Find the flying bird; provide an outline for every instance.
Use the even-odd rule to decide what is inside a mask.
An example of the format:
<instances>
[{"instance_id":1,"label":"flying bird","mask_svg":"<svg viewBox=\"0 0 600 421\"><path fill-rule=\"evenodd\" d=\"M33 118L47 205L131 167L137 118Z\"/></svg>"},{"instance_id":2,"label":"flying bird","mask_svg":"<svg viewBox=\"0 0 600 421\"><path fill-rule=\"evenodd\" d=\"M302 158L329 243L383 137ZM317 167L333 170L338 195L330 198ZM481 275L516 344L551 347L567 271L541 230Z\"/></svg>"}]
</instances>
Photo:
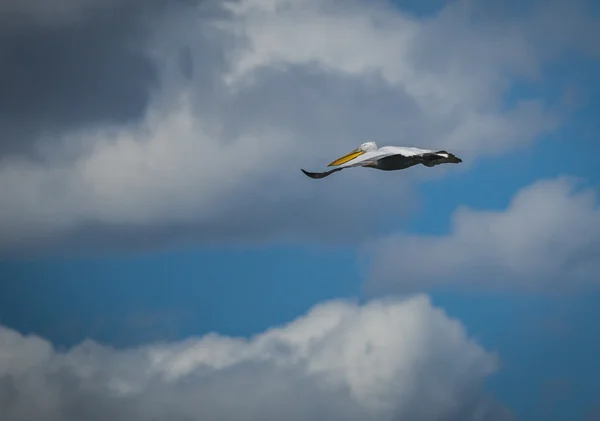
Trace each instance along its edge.
<instances>
[{"instance_id":1,"label":"flying bird","mask_svg":"<svg viewBox=\"0 0 600 421\"><path fill-rule=\"evenodd\" d=\"M463 161L453 154L443 150L438 151L409 147L385 146L378 148L375 142L365 142L357 148L332 162L327 167L335 166L336 168L323 172L309 172L303 169L300 170L310 178L319 179L326 177L333 173L346 168L357 167L362 167L373 168L386 171L402 170L420 164L430 167L446 163L460 163Z\"/></svg>"}]
</instances>

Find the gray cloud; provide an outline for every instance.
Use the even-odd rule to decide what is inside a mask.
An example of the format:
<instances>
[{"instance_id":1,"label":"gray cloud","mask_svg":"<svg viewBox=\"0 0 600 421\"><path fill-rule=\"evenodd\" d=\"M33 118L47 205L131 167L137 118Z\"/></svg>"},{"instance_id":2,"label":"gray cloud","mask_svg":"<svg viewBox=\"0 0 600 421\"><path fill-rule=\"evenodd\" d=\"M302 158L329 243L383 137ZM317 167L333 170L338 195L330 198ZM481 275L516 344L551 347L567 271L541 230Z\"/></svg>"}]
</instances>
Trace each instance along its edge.
<instances>
[{"instance_id":1,"label":"gray cloud","mask_svg":"<svg viewBox=\"0 0 600 421\"><path fill-rule=\"evenodd\" d=\"M272 328L248 340L211 335L179 342L155 344L129 349L114 349L88 341L68 350L57 351L45 340L0 327L0 344L4 353L0 363L0 401L5 421L22 421L34 418L41 421L170 419L175 420L337 420L442 420L446 421L487 419L500 421L512 419L511 412L485 394L481 383L496 370L496 357L468 338L463 326L432 306L427 297L419 296L404 300L375 301L359 306L349 302L337 301L318 305L307 314L285 326Z\"/></svg>"},{"instance_id":2,"label":"gray cloud","mask_svg":"<svg viewBox=\"0 0 600 421\"><path fill-rule=\"evenodd\" d=\"M565 177L552 180L541 180L517 193L505 211L458 209L453 216L450 234L443 236L396 235L374 242L369 249L372 261L369 289L373 291L412 291L427 288L443 288L447 285L526 291L556 292L598 286L600 265L600 207L596 191L588 186L582 186L574 179Z\"/></svg>"},{"instance_id":3,"label":"gray cloud","mask_svg":"<svg viewBox=\"0 0 600 421\"><path fill-rule=\"evenodd\" d=\"M130 244L163 243L183 239L198 241L311 240L361 238L409 211L410 182L432 172L417 170L391 175L395 195L383 195L383 174L352 172L316 183L303 177L298 168L316 168L363 141L453 149L469 162L477 157L527 145L559 124L562 117L537 99L518 102L508 110L502 100L514 75L532 79L544 65L544 56L537 53L537 38L528 33L529 24L503 19L492 26L476 24L465 2L451 3L438 14L422 21L380 2L294 2L269 10L267 3L245 0L237 2L204 2L200 5L160 9L161 13L128 13L135 29L105 36L109 46L92 56L99 63L77 66L88 71L74 79L74 87L39 89L26 95L47 106L8 107L35 123L23 124L13 115L7 130L13 133L5 150L22 151L35 142L36 160L23 155L0 157L0 200L7 205L0 209L0 249L12 250L18 246L43 247L60 243L114 244L125 238ZM137 40L133 53L125 53L119 38ZM14 86L30 86L25 76L13 74ZM64 57L63 63L84 55L71 48L75 56ZM98 12L87 18L99 23L104 15ZM53 73L65 76L58 63ZM15 103L19 95L13 94L6 99ZM70 23L51 30L65 31ZM106 23L116 15L105 13ZM98 23L99 33L109 25Z\"/></svg>"},{"instance_id":4,"label":"gray cloud","mask_svg":"<svg viewBox=\"0 0 600 421\"><path fill-rule=\"evenodd\" d=\"M165 0L154 0L147 2L121 0L103 1L73 1L53 2L51 7L44 7L49 3L37 1L2 2L0 9L0 66L2 70L0 78L0 155L19 153L31 153L32 144L64 135L73 130L134 121L142 117L150 96L151 89L156 89L159 82L155 64L145 51L145 44L151 29L148 24L157 17Z\"/></svg>"},{"instance_id":5,"label":"gray cloud","mask_svg":"<svg viewBox=\"0 0 600 421\"><path fill-rule=\"evenodd\" d=\"M45 25L49 26L69 24L86 18L95 13L101 12L107 9L113 9L116 7L133 5L143 3L139 0L58 0L50 4L42 0L5 0L0 5L0 16L6 25L14 26L25 25Z\"/></svg>"}]
</instances>

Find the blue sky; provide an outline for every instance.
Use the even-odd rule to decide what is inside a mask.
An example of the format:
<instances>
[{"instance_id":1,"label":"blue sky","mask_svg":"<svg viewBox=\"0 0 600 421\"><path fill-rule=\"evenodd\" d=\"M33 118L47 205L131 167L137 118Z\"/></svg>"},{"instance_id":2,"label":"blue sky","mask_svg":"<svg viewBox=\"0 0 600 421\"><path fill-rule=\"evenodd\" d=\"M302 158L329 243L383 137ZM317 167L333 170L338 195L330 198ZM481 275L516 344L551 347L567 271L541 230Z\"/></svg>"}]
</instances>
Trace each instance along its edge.
<instances>
[{"instance_id":1,"label":"blue sky","mask_svg":"<svg viewBox=\"0 0 600 421\"><path fill-rule=\"evenodd\" d=\"M406 331L384 318L366 330L441 344L438 350L423 347L423 379L447 379L451 359L470 354L466 339L447 339L430 322L435 308L456 320L486 352L498 355L499 366L492 374L463 373L478 394L456 393L458 413L439 412L448 419L469 419L465 408L481 404L479 392L493 397L492 416L521 420L586 420L599 401L600 339L594 322L600 315L597 268L600 255L599 199L576 195L600 190L600 172L597 167L600 103L600 50L590 37L598 32L592 2L532 2L529 15L505 1L506 15L496 13L489 3L433 2L427 5L354 2L346 9L334 2L270 11L263 3L246 0L224 23L241 25L252 48L228 51L232 44L197 29L216 18L217 2L191 11L147 6L150 17L159 23L153 46L158 53L147 63L160 81L141 107L155 112L125 122L99 115L96 121L64 121L52 114L33 133L12 125L8 133L21 136L20 142L1 144L0 200L8 205L1 213L0 308L0 339L15 362L0 368L0 373L19 378L9 367L18 367L27 345L23 335L35 334L57 347L54 355L28 367L57 364L64 356L78 362L77 346L88 338L114 350L89 352L101 361L124 358L128 349L159 344L185 347L185 341L215 332L224 337L252 337L305 316L314 307L341 298L362 304L399 296L398 308L411 309L403 299L419 293L431 297L431 308L412 314ZM460 166L412 168L398 174L348 169L318 182L303 177L298 168L317 168L368 139L383 145L441 146L465 158ZM422 414L432 395L422 392L387 414L356 397L357 413L391 416ZM24 30L69 34L78 19L96 19L81 13L47 27L57 16L45 16ZM195 63L188 81L175 70L182 56L171 53L175 44ZM116 47L106 34L109 21L94 20L108 56ZM244 368L214 374L245 385ZM324 41L343 31L353 49ZM112 377L118 364L95 362L97 371ZM510 110L522 100L535 99L540 108ZM80 76L96 85L111 84L99 74ZM352 366L374 367L386 358L356 361ZM462 380L448 380L447 394L460 390ZM206 419L219 419L225 406L206 412ZM581 179L580 185L560 184L563 175ZM248 398L241 412L264 407ZM29 18L43 12L9 7ZM122 70L122 77L136 78L133 67ZM134 92L114 92L135 103ZM16 421L24 409L15 406L10 413ZM308 30L315 31L299 43L297 34ZM385 24L369 26L362 19L378 19ZM305 405L312 399L291 389ZM409 351L389 345L391 355ZM24 382L17 390L31 400ZM228 85L217 82L218 76L231 77ZM41 409L37 419L56 415ZM474 357L469 368L486 365ZM509 206L520 193L523 205ZM138 37L124 31L123 38L139 41ZM45 119L24 114L21 121ZM348 321L349 334L361 330ZM28 49L21 54L38 57L39 53ZM223 59L218 47L234 55ZM148 391L164 386L147 382ZM14 331L19 339L2 339ZM339 342L351 351L354 342ZM337 19L323 21L333 10ZM427 76L424 65L436 66ZM471 211L460 220L461 208ZM102 54L98 64L109 66Z\"/></svg>"}]
</instances>

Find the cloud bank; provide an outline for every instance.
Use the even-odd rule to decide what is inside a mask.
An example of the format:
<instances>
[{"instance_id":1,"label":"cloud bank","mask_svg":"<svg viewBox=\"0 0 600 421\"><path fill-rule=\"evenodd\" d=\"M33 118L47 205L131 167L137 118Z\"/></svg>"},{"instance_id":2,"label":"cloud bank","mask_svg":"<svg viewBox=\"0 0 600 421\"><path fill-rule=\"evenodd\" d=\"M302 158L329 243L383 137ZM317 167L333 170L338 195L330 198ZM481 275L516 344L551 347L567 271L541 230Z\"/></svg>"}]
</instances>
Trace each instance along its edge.
<instances>
[{"instance_id":1,"label":"cloud bank","mask_svg":"<svg viewBox=\"0 0 600 421\"><path fill-rule=\"evenodd\" d=\"M343 301L322 303L288 325L270 329L250 339L226 337L214 334L173 343L163 343L128 349L114 349L89 341L68 350L55 350L45 339L24 335L0 326L0 404L4 421L46 420L141 420L151 419L196 420L347 420L508 420L513 418L508 410L485 395L481 383L497 369L497 358L469 338L463 326L433 306L425 295L403 300L373 301L364 305Z\"/></svg>"},{"instance_id":2,"label":"cloud bank","mask_svg":"<svg viewBox=\"0 0 600 421\"><path fill-rule=\"evenodd\" d=\"M562 116L540 98L514 96L513 83L536 80L549 58L561 54L573 41L556 42L552 54L538 47L548 28L538 24L539 12L522 21L509 16L477 23L481 12L466 1L452 2L432 16L420 19L384 1L223 1L183 2L165 9L160 2L143 3L131 1L105 3L110 12L85 13L64 3L77 17L48 24L43 20L0 38L12 53L3 58L9 75L0 115L3 144L0 159L0 249L73 241L142 244L177 240L222 241L345 239L343 228L356 220L367 221L352 236L359 238L409 211L410 180L425 174L418 169L393 180L400 199L381 204L379 174L350 173L317 184L301 175L299 167L317 168L366 140L454 150L467 161L527 145L559 124ZM86 25L75 25L72 19L85 19ZM323 213L339 215L343 217L323 218ZM363 196L347 194L358 188ZM3 6L17 9L15 1ZM505 95L512 94L508 107Z\"/></svg>"},{"instance_id":3,"label":"cloud bank","mask_svg":"<svg viewBox=\"0 0 600 421\"><path fill-rule=\"evenodd\" d=\"M449 235L442 236L395 235L372 243L369 253L372 257L369 289L380 291L406 291L425 288L443 288L448 285L523 291L554 292L600 286L600 203L595 189L574 178L560 177L536 182L517 193L504 211L490 211L461 208L454 213Z\"/></svg>"}]
</instances>

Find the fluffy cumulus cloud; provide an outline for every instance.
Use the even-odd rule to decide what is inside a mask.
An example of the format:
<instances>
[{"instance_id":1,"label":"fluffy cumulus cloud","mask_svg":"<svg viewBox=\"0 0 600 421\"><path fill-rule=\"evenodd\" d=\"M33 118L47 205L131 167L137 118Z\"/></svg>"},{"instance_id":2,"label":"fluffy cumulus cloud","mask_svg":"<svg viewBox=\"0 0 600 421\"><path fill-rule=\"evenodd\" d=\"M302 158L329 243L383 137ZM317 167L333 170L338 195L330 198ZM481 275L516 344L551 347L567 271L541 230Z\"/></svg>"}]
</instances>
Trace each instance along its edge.
<instances>
[{"instance_id":1,"label":"fluffy cumulus cloud","mask_svg":"<svg viewBox=\"0 0 600 421\"><path fill-rule=\"evenodd\" d=\"M200 240L275 238L337 238L353 220L374 221L360 225L367 233L390 216L390 203L381 203L374 170L359 177L353 172L316 183L300 174L299 167L315 168L364 141L452 149L466 159L526 145L560 123L560 115L537 98L517 99L507 107L503 96L511 90L511 81L531 80L540 74L547 59L561 52L572 40L554 43L550 53L539 49L542 34L558 31L537 24L536 12L522 22L510 16L478 22L480 12L468 0L450 3L433 15L420 19L385 1L256 0L183 2L91 1L83 2L60 1L68 18L58 19L34 2L3 2L4 16L19 13L21 25L3 25L0 41L9 53L0 57L5 73L0 110L2 148L0 155L0 245L2 249L53 241L97 237L90 243L136 241L143 243L180 238ZM409 178L423 173L416 169L393 181L400 197L410 194ZM394 204L394 217L409 210L404 199ZM344 209L343 216L334 219L322 215ZM364 192L360 198L347 193L358 188Z\"/></svg>"},{"instance_id":2,"label":"fluffy cumulus cloud","mask_svg":"<svg viewBox=\"0 0 600 421\"><path fill-rule=\"evenodd\" d=\"M513 418L508 410L484 393L482 382L497 369L497 358L469 338L462 325L431 305L426 295L403 300L374 301L363 305L342 301L323 303L288 325L272 328L250 339L226 337L213 334L180 342L155 344L131 349L114 349L89 341L68 350L56 350L46 340L0 327L0 403L3 421L41 420L141 420L152 419L197 420L366 420L508 420Z\"/></svg>"},{"instance_id":3,"label":"fluffy cumulus cloud","mask_svg":"<svg viewBox=\"0 0 600 421\"><path fill-rule=\"evenodd\" d=\"M554 292L600 286L600 207L597 191L578 179L563 177L536 182L518 192L504 211L491 211L460 208L454 214L449 235L438 236L396 235L373 243L369 251L372 257L370 289L381 291L404 291L449 285L517 290Z\"/></svg>"}]
</instances>

